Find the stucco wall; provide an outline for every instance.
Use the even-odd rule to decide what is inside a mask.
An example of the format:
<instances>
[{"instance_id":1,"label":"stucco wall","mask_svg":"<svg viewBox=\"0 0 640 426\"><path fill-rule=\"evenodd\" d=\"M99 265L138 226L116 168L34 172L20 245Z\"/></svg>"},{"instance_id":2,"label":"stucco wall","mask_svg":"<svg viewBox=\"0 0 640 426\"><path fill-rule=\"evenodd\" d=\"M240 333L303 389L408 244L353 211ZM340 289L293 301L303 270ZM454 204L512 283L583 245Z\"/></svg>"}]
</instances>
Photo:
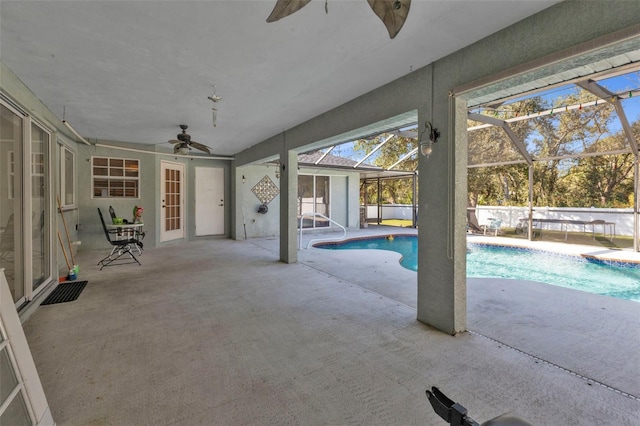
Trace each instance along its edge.
<instances>
[{"instance_id":1,"label":"stucco wall","mask_svg":"<svg viewBox=\"0 0 640 426\"><path fill-rule=\"evenodd\" d=\"M237 239L273 236L280 235L280 194L267 204L269 211L265 214L258 213L258 208L261 203L251 189L266 176L276 185L280 188L281 182L276 176L276 166L252 165L238 168L236 186L237 208L240 219L236 226ZM331 176L330 202L331 218L344 226L354 229L359 227L359 191L359 173L346 171L332 171L324 169L317 169L301 168L298 173L301 174Z\"/></svg>"},{"instance_id":2,"label":"stucco wall","mask_svg":"<svg viewBox=\"0 0 640 426\"><path fill-rule=\"evenodd\" d=\"M217 167L225 169L225 199L229 201L225 203L225 237L229 235L228 217L230 209L230 162L222 160L208 160L179 156L161 156L151 152L147 153L92 146L78 145L78 166L77 173L80 184L78 190L79 228L79 237L82 241L82 250L105 249L109 248L96 209L100 208L106 220L110 220L108 209L112 205L118 216L131 220L133 207L137 205L145 208L143 214L145 237L144 241L145 249L163 244L160 240L160 211L161 207L160 192L161 186L160 167L162 160L183 164L185 168L184 219L185 238L177 241L186 241L204 237L195 237L195 167ZM139 198L93 198L91 186L91 157L102 157L135 159L139 160ZM145 146L128 143L118 143L110 142L109 145L145 150Z\"/></svg>"}]
</instances>

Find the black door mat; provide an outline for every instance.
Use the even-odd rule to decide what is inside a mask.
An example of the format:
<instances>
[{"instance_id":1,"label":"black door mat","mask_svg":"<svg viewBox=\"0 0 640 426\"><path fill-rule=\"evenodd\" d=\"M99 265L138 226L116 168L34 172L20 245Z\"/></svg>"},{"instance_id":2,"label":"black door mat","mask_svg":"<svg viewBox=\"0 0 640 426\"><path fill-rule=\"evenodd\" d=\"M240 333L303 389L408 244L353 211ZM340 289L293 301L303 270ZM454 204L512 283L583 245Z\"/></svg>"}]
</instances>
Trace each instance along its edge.
<instances>
[{"instance_id":1,"label":"black door mat","mask_svg":"<svg viewBox=\"0 0 640 426\"><path fill-rule=\"evenodd\" d=\"M89 281L76 281L74 282L66 282L59 284L57 288L45 299L41 305L47 305L75 301L83 290L88 282Z\"/></svg>"}]
</instances>

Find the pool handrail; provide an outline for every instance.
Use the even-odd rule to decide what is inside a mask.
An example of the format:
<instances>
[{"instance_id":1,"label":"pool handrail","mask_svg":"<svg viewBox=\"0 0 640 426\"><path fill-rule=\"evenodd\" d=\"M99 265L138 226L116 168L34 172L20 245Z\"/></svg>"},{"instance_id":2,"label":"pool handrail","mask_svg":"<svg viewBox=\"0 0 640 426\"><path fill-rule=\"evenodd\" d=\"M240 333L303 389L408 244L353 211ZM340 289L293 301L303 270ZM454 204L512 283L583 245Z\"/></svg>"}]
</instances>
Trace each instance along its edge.
<instances>
[{"instance_id":1,"label":"pool handrail","mask_svg":"<svg viewBox=\"0 0 640 426\"><path fill-rule=\"evenodd\" d=\"M343 240L346 236L347 231L345 227L335 221L324 215L320 213L312 212L301 213L300 222L299 249L302 249L302 233L304 229L303 226L303 220L305 216L311 216L315 217L318 216L323 218L334 224L343 230L343 235L337 239L336 237L326 238L313 239L309 241L306 248L308 249L312 243L320 241L338 241Z\"/></svg>"}]
</instances>

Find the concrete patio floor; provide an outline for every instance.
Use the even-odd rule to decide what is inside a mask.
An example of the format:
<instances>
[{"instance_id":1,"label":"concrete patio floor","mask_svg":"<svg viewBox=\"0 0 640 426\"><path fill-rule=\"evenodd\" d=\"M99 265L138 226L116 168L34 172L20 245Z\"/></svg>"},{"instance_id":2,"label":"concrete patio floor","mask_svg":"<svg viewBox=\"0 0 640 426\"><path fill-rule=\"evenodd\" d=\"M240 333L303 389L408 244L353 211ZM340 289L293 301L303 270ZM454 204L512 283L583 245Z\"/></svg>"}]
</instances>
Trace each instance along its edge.
<instances>
[{"instance_id":1,"label":"concrete patio floor","mask_svg":"<svg viewBox=\"0 0 640 426\"><path fill-rule=\"evenodd\" d=\"M288 265L279 262L277 237L246 240L205 240L145 250L141 266L133 264L99 270L94 264L104 255L103 251L82 252L76 257L81 267L79 278L90 281L77 301L40 307L24 327L56 424L60 425L252 425L275 424L302 425L445 425L428 404L424 391L434 384L465 407L476 421L484 421L508 411L517 413L535 425L636 425L640 410L640 304L532 282L485 279L468 279L468 332L452 337L416 321L416 274L401 267L396 253L370 250L343 252L316 249L300 250L298 264ZM378 228L349 233L351 237L387 230ZM388 232L416 232L394 228Z\"/></svg>"}]
</instances>

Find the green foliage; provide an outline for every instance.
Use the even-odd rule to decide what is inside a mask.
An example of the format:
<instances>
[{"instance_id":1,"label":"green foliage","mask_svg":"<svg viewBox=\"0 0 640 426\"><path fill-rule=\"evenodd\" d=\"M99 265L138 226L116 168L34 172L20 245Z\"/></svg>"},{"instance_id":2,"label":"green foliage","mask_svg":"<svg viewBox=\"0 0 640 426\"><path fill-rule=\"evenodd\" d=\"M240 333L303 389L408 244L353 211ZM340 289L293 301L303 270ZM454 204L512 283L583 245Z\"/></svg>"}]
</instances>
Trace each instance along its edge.
<instances>
[{"instance_id":1,"label":"green foliage","mask_svg":"<svg viewBox=\"0 0 640 426\"><path fill-rule=\"evenodd\" d=\"M610 130L617 121L613 105L604 101L595 106L585 106L596 99L590 92L579 90L552 103L539 96L501 106L493 115L499 119L528 116L526 119L509 122L509 127L521 145L517 146L501 127L492 126L470 131L468 135L468 163L472 166L468 170L468 204L527 206L529 201L529 167L520 150L523 146L534 160L532 167L533 185L532 201L534 206L578 207L633 207L633 181L634 155L629 152L629 144L623 131L614 133ZM381 179L379 192L377 179L361 184L361 202L369 204L413 204L413 179ZM372 164L387 169L417 147L417 139L394 136L367 160ZM372 152L391 135L383 134L374 139L357 141L353 148L362 156ZM393 168L412 172L418 168L418 156L414 155ZM640 141L640 121L631 126L636 139ZM548 116L536 112L553 109L557 110ZM483 123L469 121L470 126L477 126ZM580 105L580 108L570 109L566 105Z\"/></svg>"},{"instance_id":2,"label":"green foliage","mask_svg":"<svg viewBox=\"0 0 640 426\"><path fill-rule=\"evenodd\" d=\"M417 139L393 136L377 150L371 163L386 170L396 163L417 147ZM385 204L413 204L413 180L404 178L381 180L380 203ZM371 140L358 140L354 145L354 149L365 154L369 154L384 141L392 135L384 133ZM377 181L371 181L363 186L361 193L361 202L364 203L366 195L367 204L378 204L378 190ZM410 174L418 167L418 157L414 155L396 166L393 170L403 170Z\"/></svg>"},{"instance_id":3,"label":"green foliage","mask_svg":"<svg viewBox=\"0 0 640 426\"><path fill-rule=\"evenodd\" d=\"M610 128L615 119L613 106L608 103L573 110L563 109L565 105L580 105L596 99L589 93L581 90L573 95L559 99L555 105L546 103L540 98L532 98L501 107L501 112L515 116L529 114L535 118L509 123L517 138L524 143L534 159L533 168L533 188L532 201L534 206L583 207L629 207L633 205L633 178L634 156L629 151L621 154L597 155L601 153L629 150L629 145L623 131L611 135ZM468 178L469 204L504 204L522 206L528 203L528 164L504 165L489 165L519 160L523 158L502 129L497 126L469 132L469 164L484 165L485 167L469 169ZM535 111L558 108L558 113L535 117ZM634 135L640 135L640 122L632 125ZM594 155L580 158L564 158L579 154Z\"/></svg>"}]
</instances>

